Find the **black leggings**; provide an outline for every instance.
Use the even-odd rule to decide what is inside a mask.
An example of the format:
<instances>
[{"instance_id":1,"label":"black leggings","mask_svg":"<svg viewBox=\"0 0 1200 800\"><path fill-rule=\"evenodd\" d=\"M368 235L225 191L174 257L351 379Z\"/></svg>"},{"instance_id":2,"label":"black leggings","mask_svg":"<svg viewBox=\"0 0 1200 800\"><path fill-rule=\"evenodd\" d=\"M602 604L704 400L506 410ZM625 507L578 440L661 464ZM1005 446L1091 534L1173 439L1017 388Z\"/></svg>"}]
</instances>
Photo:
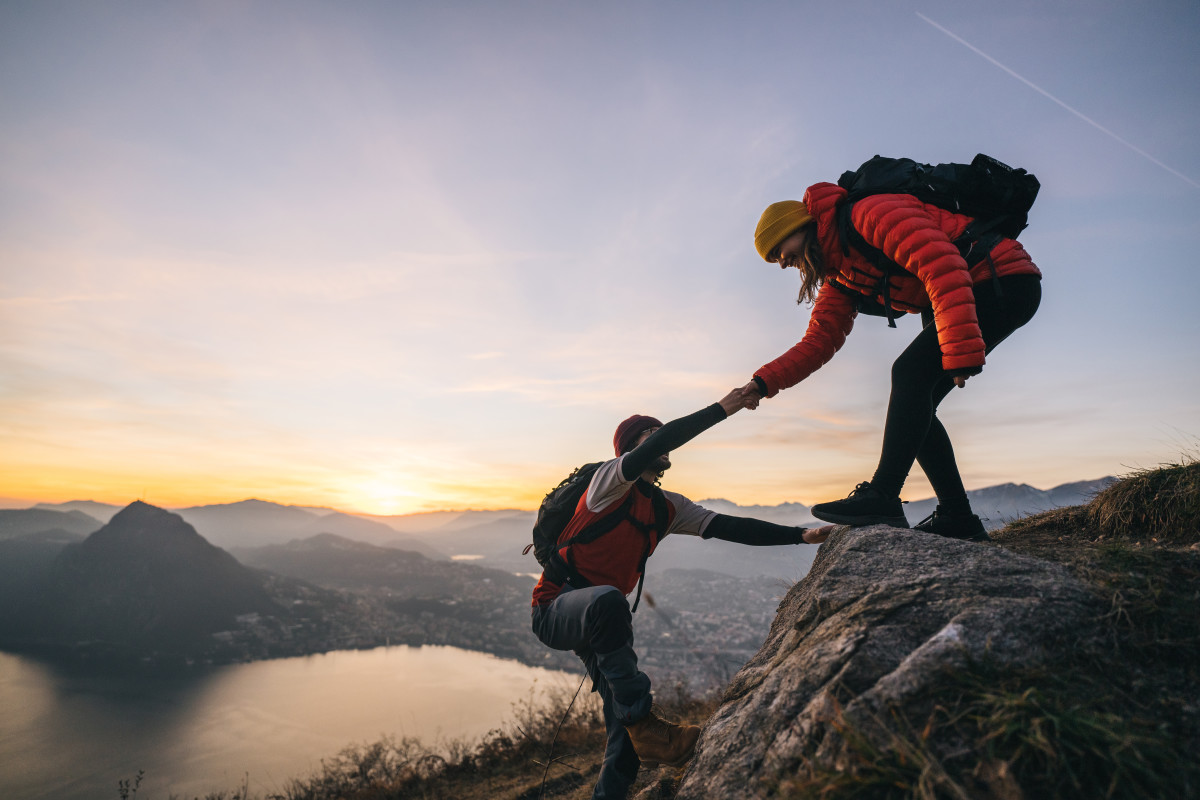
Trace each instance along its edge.
<instances>
[{"instance_id":1,"label":"black leggings","mask_svg":"<svg viewBox=\"0 0 1200 800\"><path fill-rule=\"evenodd\" d=\"M886 496L897 497L915 460L925 472L943 509L949 513L969 513L970 507L947 432L935 413L938 406L954 386L953 378L944 372L935 323L929 322L895 362L892 368L892 385L879 464L871 482L872 486ZM1040 277L1033 275L1015 275L981 283L974 287L977 317L987 353L1034 316L1041 299Z\"/></svg>"}]
</instances>

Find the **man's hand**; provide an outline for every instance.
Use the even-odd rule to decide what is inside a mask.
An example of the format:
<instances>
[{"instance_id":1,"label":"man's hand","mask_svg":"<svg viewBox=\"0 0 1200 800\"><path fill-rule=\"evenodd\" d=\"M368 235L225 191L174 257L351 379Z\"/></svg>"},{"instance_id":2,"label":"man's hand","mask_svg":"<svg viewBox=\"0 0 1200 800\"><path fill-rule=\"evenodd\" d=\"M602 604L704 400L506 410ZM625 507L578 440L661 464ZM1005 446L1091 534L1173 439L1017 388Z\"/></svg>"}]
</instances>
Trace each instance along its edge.
<instances>
[{"instance_id":1,"label":"man's hand","mask_svg":"<svg viewBox=\"0 0 1200 800\"><path fill-rule=\"evenodd\" d=\"M846 529L850 526L830 524L815 528L806 529L802 535L804 542L811 544L819 544L825 541L829 535L840 530Z\"/></svg>"},{"instance_id":2,"label":"man's hand","mask_svg":"<svg viewBox=\"0 0 1200 800\"><path fill-rule=\"evenodd\" d=\"M732 415L743 408L747 408L752 409L757 407L758 403L758 396L756 391L748 394L744 386L732 390L723 398L718 402L725 411L727 417Z\"/></svg>"},{"instance_id":3,"label":"man's hand","mask_svg":"<svg viewBox=\"0 0 1200 800\"><path fill-rule=\"evenodd\" d=\"M953 378L955 386L960 389L965 387L966 382L969 376L957 376Z\"/></svg>"},{"instance_id":4,"label":"man's hand","mask_svg":"<svg viewBox=\"0 0 1200 800\"><path fill-rule=\"evenodd\" d=\"M745 398L745 407L749 409L756 409L762 397L759 392L759 388L757 382L752 379L741 390Z\"/></svg>"}]
</instances>

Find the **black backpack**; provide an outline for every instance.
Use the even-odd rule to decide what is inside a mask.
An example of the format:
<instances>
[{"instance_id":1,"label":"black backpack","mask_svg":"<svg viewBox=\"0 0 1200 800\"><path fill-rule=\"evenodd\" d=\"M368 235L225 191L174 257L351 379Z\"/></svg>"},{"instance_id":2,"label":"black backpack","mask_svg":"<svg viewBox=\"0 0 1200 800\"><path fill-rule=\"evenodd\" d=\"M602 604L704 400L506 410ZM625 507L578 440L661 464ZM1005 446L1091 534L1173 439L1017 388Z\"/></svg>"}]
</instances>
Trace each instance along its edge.
<instances>
[{"instance_id":1,"label":"black backpack","mask_svg":"<svg viewBox=\"0 0 1200 800\"><path fill-rule=\"evenodd\" d=\"M845 255L852 246L883 272L878 291L884 298L884 306L868 299L860 305L859 311L887 316L890 326L895 328L894 313L890 308L888 275L904 270L871 245L854 228L849 218L854 203L867 196L877 194L912 194L922 201L953 212L973 217L973 221L954 242L971 268L985 258L1003 238L1015 238L1028 226L1028 214L1041 187L1037 178L1023 169L1011 167L987 155L977 154L970 164L951 163L928 165L905 158L894 159L877 155L855 170L843 173L837 184L849 192L838 206L838 228Z\"/></svg>"},{"instance_id":2,"label":"black backpack","mask_svg":"<svg viewBox=\"0 0 1200 800\"><path fill-rule=\"evenodd\" d=\"M569 545L593 542L625 520L632 522L646 537L646 546L639 562L639 579L637 595L632 609L636 611L640 599L646 563L650 552L650 529L629 514L637 487L632 487L621 504L583 529L566 541L558 541L574 514L580 499L586 491L596 471L605 462L593 462L578 467L546 495L539 507L532 533L533 541L521 551L527 555L531 549L549 580L557 584L569 583L577 589L592 585L575 569ZM665 531L668 515L665 497L656 485L652 490L651 498L655 515L653 529L658 531L660 540ZM558 551L567 547L568 558L564 560Z\"/></svg>"}]
</instances>

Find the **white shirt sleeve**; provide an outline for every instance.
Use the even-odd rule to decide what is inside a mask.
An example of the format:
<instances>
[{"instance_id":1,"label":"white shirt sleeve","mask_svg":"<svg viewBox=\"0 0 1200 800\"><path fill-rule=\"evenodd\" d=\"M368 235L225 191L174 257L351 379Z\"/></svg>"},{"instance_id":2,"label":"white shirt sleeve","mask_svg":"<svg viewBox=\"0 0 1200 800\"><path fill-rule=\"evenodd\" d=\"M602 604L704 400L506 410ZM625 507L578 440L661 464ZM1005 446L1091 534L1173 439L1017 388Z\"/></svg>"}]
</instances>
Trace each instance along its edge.
<instances>
[{"instance_id":1,"label":"white shirt sleeve","mask_svg":"<svg viewBox=\"0 0 1200 800\"><path fill-rule=\"evenodd\" d=\"M589 485L586 496L586 505L589 511L596 513L600 512L620 501L632 487L635 481L626 481L623 477L620 467L625 455L623 455L601 465L594 474Z\"/></svg>"},{"instance_id":2,"label":"white shirt sleeve","mask_svg":"<svg viewBox=\"0 0 1200 800\"><path fill-rule=\"evenodd\" d=\"M599 513L621 501L632 488L636 480L628 481L623 478L621 470L624 455L601 465L593 476L586 493L586 506L590 512ZM703 508L681 494L663 490L667 502L675 509L675 514L666 534L676 534L701 536L711 521L716 516L716 512Z\"/></svg>"},{"instance_id":3,"label":"white shirt sleeve","mask_svg":"<svg viewBox=\"0 0 1200 800\"><path fill-rule=\"evenodd\" d=\"M706 509L680 494L664 490L663 494L667 500L675 509L675 515L667 532L669 534L677 534L701 536L717 512Z\"/></svg>"}]
</instances>

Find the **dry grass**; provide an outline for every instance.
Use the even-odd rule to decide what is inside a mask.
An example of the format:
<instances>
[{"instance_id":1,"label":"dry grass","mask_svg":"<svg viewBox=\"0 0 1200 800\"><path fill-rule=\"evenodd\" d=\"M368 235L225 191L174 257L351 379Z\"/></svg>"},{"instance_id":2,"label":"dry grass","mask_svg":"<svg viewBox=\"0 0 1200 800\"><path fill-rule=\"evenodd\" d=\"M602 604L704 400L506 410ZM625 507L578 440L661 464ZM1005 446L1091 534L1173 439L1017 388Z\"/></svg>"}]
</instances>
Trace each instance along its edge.
<instances>
[{"instance_id":1,"label":"dry grass","mask_svg":"<svg viewBox=\"0 0 1200 800\"><path fill-rule=\"evenodd\" d=\"M1147 540L1166 545L1187 546L1200 543L1200 462L1191 460L1182 463L1137 472L1115 483L1098 494L1086 507L1087 522L1102 536L1135 541Z\"/></svg>"},{"instance_id":2,"label":"dry grass","mask_svg":"<svg viewBox=\"0 0 1200 800\"><path fill-rule=\"evenodd\" d=\"M1086 505L1051 510L1015 521L996 534L1005 546L1022 539L1035 541L1051 532L1062 541L1122 542L1140 545L1175 547L1200 547L1200 462L1189 459L1178 464L1165 465L1156 469L1138 471L1114 483L1099 493Z\"/></svg>"},{"instance_id":3,"label":"dry grass","mask_svg":"<svg viewBox=\"0 0 1200 800\"><path fill-rule=\"evenodd\" d=\"M381 800L414 797L421 798L520 797L533 785L540 789L543 779L548 789L568 789L580 783L592 752L603 751L604 739L598 698L584 690L575 697L575 686L563 686L536 697L533 692L514 705L512 719L473 745L455 741L434 748L414 739L386 739L367 746L355 746L322 763L322 769L309 778L292 781L283 794L268 800Z\"/></svg>"},{"instance_id":4,"label":"dry grass","mask_svg":"<svg viewBox=\"0 0 1200 800\"><path fill-rule=\"evenodd\" d=\"M978 799L1017 800L1024 798L1143 798L1192 797L1200 785L1200 774L1188 743L1158 721L1140 703L1108 686L1103 677L1088 672L1001 674L980 666L968 672L949 674L930 702L932 709L923 725L912 725L901 710L893 708L888 716L852 722L838 713L832 724L843 744L835 756L806 761L794 777L775 788L774 794L784 798L820 798L824 800Z\"/></svg>"},{"instance_id":5,"label":"dry grass","mask_svg":"<svg viewBox=\"0 0 1200 800\"><path fill-rule=\"evenodd\" d=\"M462 742L445 743L435 749L413 739L385 739L374 744L349 747L334 758L323 761L321 770L308 778L291 781L283 793L265 800L398 800L405 797L426 800L534 800L545 798L580 800L590 799L604 751L605 735L598 695L591 694L587 683L576 698L574 686L552 690L536 698L533 693L514 704L512 719L472 746ZM656 688L655 702L668 718L702 724L715 709L716 696L695 697L684 683ZM652 784L660 785L659 796L670 798L679 772L665 769L657 771L644 770L635 789L640 790Z\"/></svg>"}]
</instances>

